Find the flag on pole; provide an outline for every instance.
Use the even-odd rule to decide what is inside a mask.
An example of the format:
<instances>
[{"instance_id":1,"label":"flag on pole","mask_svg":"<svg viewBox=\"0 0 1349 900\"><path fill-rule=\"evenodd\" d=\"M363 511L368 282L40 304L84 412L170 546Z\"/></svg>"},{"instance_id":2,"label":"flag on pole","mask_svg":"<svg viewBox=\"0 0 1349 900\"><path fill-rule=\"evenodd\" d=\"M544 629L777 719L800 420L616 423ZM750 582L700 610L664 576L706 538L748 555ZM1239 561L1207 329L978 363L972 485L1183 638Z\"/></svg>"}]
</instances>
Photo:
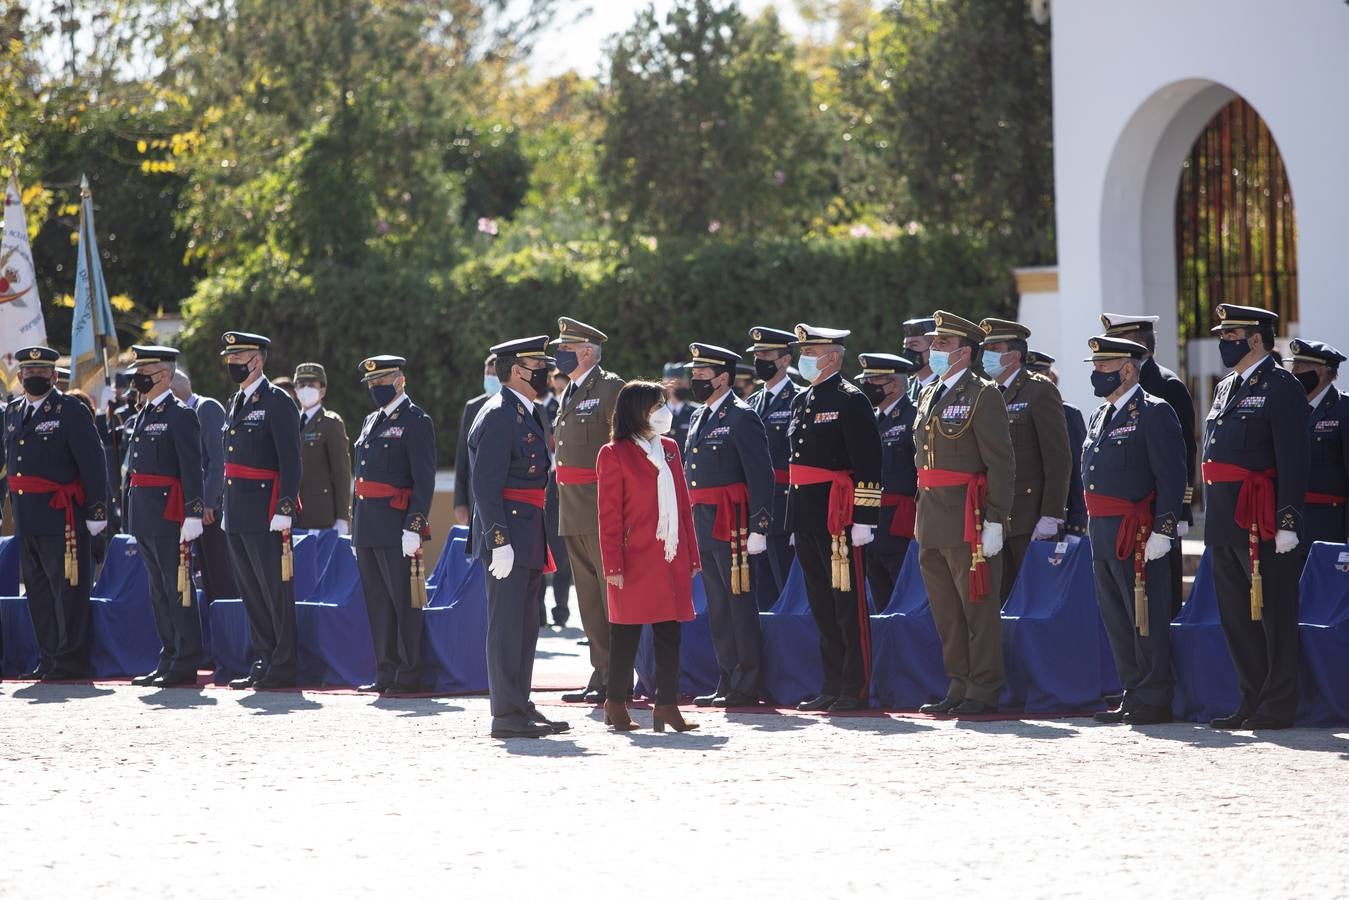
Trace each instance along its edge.
<instances>
[{"instance_id":1,"label":"flag on pole","mask_svg":"<svg viewBox=\"0 0 1349 900\"><path fill-rule=\"evenodd\" d=\"M96 242L92 198L87 177L82 177L77 269L74 295L75 302L71 342L71 387L83 390L101 406L104 389L111 384L110 361L114 361L120 351L110 301L103 275Z\"/></svg>"},{"instance_id":2,"label":"flag on pole","mask_svg":"<svg viewBox=\"0 0 1349 900\"><path fill-rule=\"evenodd\" d=\"M23 347L46 344L45 324L36 281L21 192L16 178L11 177L5 190L3 236L0 240L0 364L3 368L6 388L13 386L16 369L15 353Z\"/></svg>"}]
</instances>

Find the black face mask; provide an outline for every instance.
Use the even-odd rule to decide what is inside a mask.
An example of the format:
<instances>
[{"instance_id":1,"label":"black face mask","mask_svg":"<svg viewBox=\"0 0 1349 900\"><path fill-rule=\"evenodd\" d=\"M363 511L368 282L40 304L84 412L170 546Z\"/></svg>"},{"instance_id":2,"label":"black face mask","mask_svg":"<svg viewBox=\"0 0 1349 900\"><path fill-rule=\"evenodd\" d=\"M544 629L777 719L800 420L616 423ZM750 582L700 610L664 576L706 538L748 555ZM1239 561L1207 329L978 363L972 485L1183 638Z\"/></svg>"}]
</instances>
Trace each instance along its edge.
<instances>
[{"instance_id":1,"label":"black face mask","mask_svg":"<svg viewBox=\"0 0 1349 900\"><path fill-rule=\"evenodd\" d=\"M1311 397L1319 385L1320 381L1319 375L1314 371L1309 370L1299 373L1295 373L1294 377L1302 386L1308 397Z\"/></svg>"},{"instance_id":2,"label":"black face mask","mask_svg":"<svg viewBox=\"0 0 1349 900\"><path fill-rule=\"evenodd\" d=\"M779 371L776 360L757 358L753 361L756 375L761 380L768 381L775 377Z\"/></svg>"},{"instance_id":3,"label":"black face mask","mask_svg":"<svg viewBox=\"0 0 1349 900\"><path fill-rule=\"evenodd\" d=\"M1219 344L1220 354L1224 366L1230 369L1234 368L1250 351L1249 339L1244 338L1236 341L1221 340Z\"/></svg>"},{"instance_id":4,"label":"black face mask","mask_svg":"<svg viewBox=\"0 0 1349 900\"><path fill-rule=\"evenodd\" d=\"M884 400L885 392L885 385L866 382L862 382L859 386L861 390L873 406L879 407Z\"/></svg>"},{"instance_id":5,"label":"black face mask","mask_svg":"<svg viewBox=\"0 0 1349 900\"><path fill-rule=\"evenodd\" d=\"M528 380L531 388L537 397L541 397L547 392L549 383L549 368L530 369L530 375Z\"/></svg>"},{"instance_id":6,"label":"black face mask","mask_svg":"<svg viewBox=\"0 0 1349 900\"><path fill-rule=\"evenodd\" d=\"M136 373L131 376L136 390L143 394L147 394L153 390L154 386L154 377L148 374Z\"/></svg>"},{"instance_id":7,"label":"black face mask","mask_svg":"<svg viewBox=\"0 0 1349 900\"><path fill-rule=\"evenodd\" d=\"M711 379L691 379L691 386L690 391L693 398L699 402L705 402L711 397L715 390Z\"/></svg>"},{"instance_id":8,"label":"black face mask","mask_svg":"<svg viewBox=\"0 0 1349 900\"><path fill-rule=\"evenodd\" d=\"M31 396L40 396L44 395L50 391L52 387L52 378L45 376L33 376L31 375L24 378L22 382L26 393Z\"/></svg>"},{"instance_id":9,"label":"black face mask","mask_svg":"<svg viewBox=\"0 0 1349 900\"><path fill-rule=\"evenodd\" d=\"M387 406L397 396L397 390L395 385L389 384L381 384L379 385L370 385L368 389L372 400L376 408L382 408Z\"/></svg>"},{"instance_id":10,"label":"black face mask","mask_svg":"<svg viewBox=\"0 0 1349 900\"><path fill-rule=\"evenodd\" d=\"M1122 381L1122 375L1120 371L1111 372L1093 371L1089 377L1094 390L1095 396L1105 398L1112 394L1120 388Z\"/></svg>"},{"instance_id":11,"label":"black face mask","mask_svg":"<svg viewBox=\"0 0 1349 900\"><path fill-rule=\"evenodd\" d=\"M926 364L925 358L925 354L921 351L906 348L901 351L900 356L912 364L915 368L915 370L923 368Z\"/></svg>"},{"instance_id":12,"label":"black face mask","mask_svg":"<svg viewBox=\"0 0 1349 900\"><path fill-rule=\"evenodd\" d=\"M247 363L227 363L227 370L229 377L236 383L241 384L250 376L250 365Z\"/></svg>"}]
</instances>

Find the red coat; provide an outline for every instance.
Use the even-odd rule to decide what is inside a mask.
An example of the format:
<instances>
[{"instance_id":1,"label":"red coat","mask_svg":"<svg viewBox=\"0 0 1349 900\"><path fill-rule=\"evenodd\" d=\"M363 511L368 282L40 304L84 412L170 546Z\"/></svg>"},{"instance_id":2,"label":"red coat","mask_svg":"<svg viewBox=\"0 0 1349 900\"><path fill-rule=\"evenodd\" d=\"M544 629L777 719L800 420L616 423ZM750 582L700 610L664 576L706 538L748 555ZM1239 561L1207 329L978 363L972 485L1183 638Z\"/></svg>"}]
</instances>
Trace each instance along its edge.
<instances>
[{"instance_id":1,"label":"red coat","mask_svg":"<svg viewBox=\"0 0 1349 900\"><path fill-rule=\"evenodd\" d=\"M663 543L656 538L658 513L657 472L641 449L628 439L602 446L597 459L599 533L604 576L623 574L624 587L608 586L609 621L620 624L645 624L667 621L692 621L695 617L692 599L691 578L700 564L690 502L677 443L669 438L662 437L666 460L674 479L678 504L679 532L678 548L673 561L666 563Z\"/></svg>"}]
</instances>

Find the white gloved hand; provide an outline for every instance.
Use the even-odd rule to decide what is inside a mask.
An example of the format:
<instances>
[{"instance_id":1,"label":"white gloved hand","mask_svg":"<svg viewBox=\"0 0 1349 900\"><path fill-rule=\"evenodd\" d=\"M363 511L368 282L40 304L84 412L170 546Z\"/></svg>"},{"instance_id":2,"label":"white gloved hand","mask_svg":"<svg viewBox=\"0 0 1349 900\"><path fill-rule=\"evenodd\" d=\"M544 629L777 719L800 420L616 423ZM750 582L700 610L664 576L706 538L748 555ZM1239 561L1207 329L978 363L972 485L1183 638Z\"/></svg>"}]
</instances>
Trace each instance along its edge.
<instances>
[{"instance_id":1,"label":"white gloved hand","mask_svg":"<svg viewBox=\"0 0 1349 900\"><path fill-rule=\"evenodd\" d=\"M334 524L333 528L339 536L345 536L350 533L350 529L348 521L344 519L337 519Z\"/></svg>"},{"instance_id":2,"label":"white gloved hand","mask_svg":"<svg viewBox=\"0 0 1349 900\"><path fill-rule=\"evenodd\" d=\"M107 520L98 521L86 520L86 526L88 531L91 536L97 536L103 532L107 526Z\"/></svg>"},{"instance_id":3,"label":"white gloved hand","mask_svg":"<svg viewBox=\"0 0 1349 900\"><path fill-rule=\"evenodd\" d=\"M1187 523L1182 521L1177 523L1177 535L1182 538L1186 536L1190 529L1190 525Z\"/></svg>"},{"instance_id":4,"label":"white gloved hand","mask_svg":"<svg viewBox=\"0 0 1349 900\"><path fill-rule=\"evenodd\" d=\"M874 540L874 527L869 525L859 524L853 524L850 530L851 542L854 547L860 547L870 543Z\"/></svg>"},{"instance_id":5,"label":"white gloved hand","mask_svg":"<svg viewBox=\"0 0 1349 900\"><path fill-rule=\"evenodd\" d=\"M201 517L186 517L183 522L180 531L180 543L188 543L201 537L203 530L203 522Z\"/></svg>"},{"instance_id":6,"label":"white gloved hand","mask_svg":"<svg viewBox=\"0 0 1349 900\"><path fill-rule=\"evenodd\" d=\"M759 533L750 533L747 539L746 545L746 549L749 555L756 555L767 551L767 544L766 535Z\"/></svg>"},{"instance_id":7,"label":"white gloved hand","mask_svg":"<svg viewBox=\"0 0 1349 900\"><path fill-rule=\"evenodd\" d=\"M402 551L405 557L413 557L421 548L421 538L419 534L412 531L404 530L402 533Z\"/></svg>"},{"instance_id":8,"label":"white gloved hand","mask_svg":"<svg viewBox=\"0 0 1349 900\"><path fill-rule=\"evenodd\" d=\"M795 544L795 536L792 532L789 536L789 546L794 548Z\"/></svg>"},{"instance_id":9,"label":"white gloved hand","mask_svg":"<svg viewBox=\"0 0 1349 900\"><path fill-rule=\"evenodd\" d=\"M1149 537L1146 543L1144 553L1145 561L1150 562L1160 559L1169 554L1172 548L1172 540L1165 535L1153 532Z\"/></svg>"},{"instance_id":10,"label":"white gloved hand","mask_svg":"<svg viewBox=\"0 0 1349 900\"><path fill-rule=\"evenodd\" d=\"M512 546L508 544L493 549L491 560L488 567L490 573L499 580L508 577L514 566L514 554Z\"/></svg>"},{"instance_id":11,"label":"white gloved hand","mask_svg":"<svg viewBox=\"0 0 1349 900\"><path fill-rule=\"evenodd\" d=\"M998 523L986 523L983 527L981 537L983 556L987 558L991 558L999 554L1003 547L1003 526Z\"/></svg>"},{"instance_id":12,"label":"white gloved hand","mask_svg":"<svg viewBox=\"0 0 1349 900\"><path fill-rule=\"evenodd\" d=\"M1039 519L1032 532L1032 540L1049 540L1056 537L1062 520L1048 516L1044 516Z\"/></svg>"},{"instance_id":13,"label":"white gloved hand","mask_svg":"<svg viewBox=\"0 0 1349 900\"><path fill-rule=\"evenodd\" d=\"M292 528L292 520L291 516L275 515L270 519L269 530L273 532L283 532Z\"/></svg>"},{"instance_id":14,"label":"white gloved hand","mask_svg":"<svg viewBox=\"0 0 1349 900\"><path fill-rule=\"evenodd\" d=\"M1285 530L1277 530L1274 540L1276 553L1281 554L1289 552L1295 549L1299 543L1299 537L1295 531Z\"/></svg>"}]
</instances>

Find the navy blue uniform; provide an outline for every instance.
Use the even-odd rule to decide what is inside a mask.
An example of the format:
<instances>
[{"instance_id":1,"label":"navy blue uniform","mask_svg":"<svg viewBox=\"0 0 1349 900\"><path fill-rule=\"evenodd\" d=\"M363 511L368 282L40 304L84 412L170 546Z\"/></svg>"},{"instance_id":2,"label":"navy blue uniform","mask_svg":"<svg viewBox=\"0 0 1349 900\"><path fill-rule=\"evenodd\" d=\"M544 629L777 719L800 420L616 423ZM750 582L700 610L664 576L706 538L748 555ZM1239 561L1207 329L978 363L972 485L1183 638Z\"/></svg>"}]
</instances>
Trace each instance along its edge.
<instances>
[{"instance_id":1,"label":"navy blue uniform","mask_svg":"<svg viewBox=\"0 0 1349 900\"><path fill-rule=\"evenodd\" d=\"M1248 553L1248 533L1234 518L1241 483L1205 480L1205 543L1210 549L1222 624L1238 675L1243 697L1240 712L1248 716L1258 713L1284 723L1293 722L1297 701L1297 662L1299 581L1305 560L1307 539L1303 511L1308 481L1309 446L1307 397L1301 385L1270 356L1256 365L1244 381L1234 372L1219 383L1204 426L1203 463L1226 463L1257 471L1275 470L1275 529L1296 532L1302 540L1292 552L1276 554L1273 540L1261 541L1259 555L1263 586L1263 613L1260 621L1251 621L1251 563Z\"/></svg>"},{"instance_id":2,"label":"navy blue uniform","mask_svg":"<svg viewBox=\"0 0 1349 900\"><path fill-rule=\"evenodd\" d=\"M88 670L89 600L92 573L89 535L85 522L107 520L107 474L103 446L89 409L79 400L52 389L24 422L29 405L26 396L10 402L5 415L5 462L15 533L21 541L21 571L39 650L38 674L54 679L84 677ZM24 488L15 482L26 475L62 484L77 482L83 487L83 502L72 500L79 583L69 585L64 574L66 510L51 508L52 494Z\"/></svg>"},{"instance_id":3,"label":"navy blue uniform","mask_svg":"<svg viewBox=\"0 0 1349 900\"><path fill-rule=\"evenodd\" d=\"M791 531L787 519L787 508L790 489L786 482L791 453L788 436L793 398L802 390L789 378L785 378L776 394L771 394L766 387L754 393L746 402L759 416L765 427L771 461L775 473L772 512L772 525L768 534L768 551L756 561L758 569L768 571L775 583L771 595L775 601L785 586L795 554L790 542Z\"/></svg>"},{"instance_id":4,"label":"navy blue uniform","mask_svg":"<svg viewBox=\"0 0 1349 900\"><path fill-rule=\"evenodd\" d=\"M282 534L270 531L272 490L275 480L230 475L230 467L236 465L279 472L279 484L275 515L294 516L300 479L299 412L287 393L262 377L248 398L240 390L227 403L225 434L225 481L222 527L228 537L236 578L250 623L253 654L258 657L251 674L256 680L281 681L293 680L296 673L294 584L281 578Z\"/></svg>"},{"instance_id":5,"label":"navy blue uniform","mask_svg":"<svg viewBox=\"0 0 1349 900\"><path fill-rule=\"evenodd\" d=\"M682 448L686 445L691 423L697 409L700 408L689 402L683 402L677 411L672 410L672 424L669 435Z\"/></svg>"},{"instance_id":6,"label":"navy blue uniform","mask_svg":"<svg viewBox=\"0 0 1349 900\"><path fill-rule=\"evenodd\" d=\"M1084 489L1081 468L1082 455L1087 435L1087 426L1082 413L1076 406L1065 403L1064 408L1070 448L1072 452L1072 471L1070 480L1067 513L1063 529L1065 535L1086 536L1088 520L1083 493Z\"/></svg>"},{"instance_id":7,"label":"navy blue uniform","mask_svg":"<svg viewBox=\"0 0 1349 900\"><path fill-rule=\"evenodd\" d=\"M367 415L355 443L356 490L354 495L352 541L359 569L377 662L376 686L401 691L415 691L421 687L422 612L413 606L411 587L411 559L402 552L403 531L425 535L435 484L436 462L436 433L430 416L405 396L391 412L380 409ZM365 481L407 492L405 509L401 498L374 496L364 486Z\"/></svg>"},{"instance_id":8,"label":"navy blue uniform","mask_svg":"<svg viewBox=\"0 0 1349 900\"><path fill-rule=\"evenodd\" d=\"M128 532L136 538L147 572L151 603L162 647L156 671L165 676L195 676L203 657L200 624L196 605L183 606L178 588L180 522L175 511L167 509L171 493L169 487L136 485L137 476L165 476L179 480L185 517L201 518L204 512L201 437L197 415L168 391L155 402L146 402L136 420L128 458L127 517Z\"/></svg>"},{"instance_id":9,"label":"navy blue uniform","mask_svg":"<svg viewBox=\"0 0 1349 900\"><path fill-rule=\"evenodd\" d=\"M742 483L749 493L746 514L748 531L766 535L772 526L771 506L774 487L773 467L763 422L745 402L729 391L713 411L710 404L699 407L693 418L684 450L684 472L694 504L693 521L703 568L702 577L719 674L715 696L737 695L740 700L758 702L762 680L759 611L752 592L736 595L732 592L732 543L713 536L718 506L698 502L697 491ZM740 528L739 512L732 517L732 530Z\"/></svg>"},{"instance_id":10,"label":"navy blue uniform","mask_svg":"<svg viewBox=\"0 0 1349 900\"><path fill-rule=\"evenodd\" d=\"M1140 385L1145 391L1166 401L1176 413L1181 426L1187 472L1185 504L1182 513L1182 521L1190 526L1194 522L1191 507L1193 488L1196 483L1196 437L1194 404L1187 385L1174 372L1157 364L1150 356L1143 364L1140 376ZM1182 591L1184 562L1181 544L1178 539L1169 557L1171 568L1170 575L1173 587L1173 615L1179 612L1183 597Z\"/></svg>"},{"instance_id":11,"label":"navy blue uniform","mask_svg":"<svg viewBox=\"0 0 1349 900\"><path fill-rule=\"evenodd\" d=\"M1315 408L1310 410L1310 457L1305 515L1307 540L1345 544L1349 519L1349 452L1349 397L1330 385Z\"/></svg>"},{"instance_id":12,"label":"navy blue uniform","mask_svg":"<svg viewBox=\"0 0 1349 900\"><path fill-rule=\"evenodd\" d=\"M534 708L529 696L539 626L537 598L549 554L544 509L527 502L505 498L504 489L546 490L550 468L546 429L533 403L526 404L512 389L506 388L483 405L469 431L468 444L472 476L474 553L487 566L496 547L511 546L515 562L507 578L486 577L488 598L488 671L493 728L526 728L533 720Z\"/></svg>"},{"instance_id":13,"label":"navy blue uniform","mask_svg":"<svg viewBox=\"0 0 1349 900\"><path fill-rule=\"evenodd\" d=\"M888 604L912 537L891 534L891 527L898 508L887 504L887 494L911 499L916 495L917 485L913 429L916 407L905 393L888 413L877 410L876 415L882 450L882 500L875 540L864 548L872 604L876 612L882 612Z\"/></svg>"},{"instance_id":14,"label":"navy blue uniform","mask_svg":"<svg viewBox=\"0 0 1349 900\"><path fill-rule=\"evenodd\" d=\"M1082 454L1080 472L1089 492L1135 503L1154 493L1151 531L1175 539L1184 506L1186 473L1180 424L1171 406L1137 387L1121 409L1109 402L1096 409ZM1097 598L1124 693L1123 710L1130 712L1144 708L1170 715L1172 688L1168 630L1172 607L1169 557L1163 557L1145 564L1149 635L1141 636L1134 613L1135 562L1132 550L1124 560L1117 557L1117 538L1122 516L1091 516L1089 525Z\"/></svg>"}]
</instances>

